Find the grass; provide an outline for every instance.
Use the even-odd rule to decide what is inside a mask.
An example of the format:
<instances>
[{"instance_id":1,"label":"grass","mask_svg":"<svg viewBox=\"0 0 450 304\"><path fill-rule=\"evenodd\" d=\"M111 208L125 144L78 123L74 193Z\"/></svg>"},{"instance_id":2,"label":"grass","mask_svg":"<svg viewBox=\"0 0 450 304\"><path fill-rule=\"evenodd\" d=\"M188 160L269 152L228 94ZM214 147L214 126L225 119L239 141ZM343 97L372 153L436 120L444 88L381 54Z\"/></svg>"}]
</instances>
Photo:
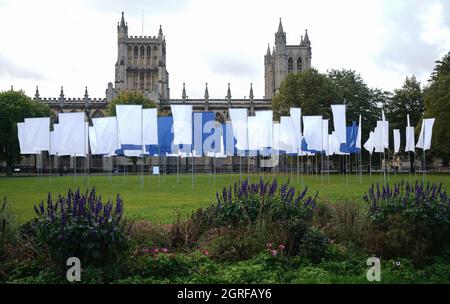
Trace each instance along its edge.
<instances>
[{"instance_id":1,"label":"grass","mask_svg":"<svg viewBox=\"0 0 450 304\"><path fill-rule=\"evenodd\" d=\"M85 189L95 187L104 199L114 199L118 192L124 200L127 215L165 223L170 223L174 219L176 210L180 210L185 215L200 207L208 206L215 201L215 192L239 179L239 174L218 174L214 175L204 174L195 175L194 190L192 186L192 176L188 174L180 176L180 183L177 183L177 175L146 176L142 177L134 175L126 176L76 176L28 177L0 177L0 197L6 197L12 209L22 223L34 217L33 206L43 200L45 201L49 192L55 196L59 193L64 193L69 189ZM364 175L361 184L355 175L330 175L328 180L327 176L315 175L298 175L295 172L291 174L279 174L274 176L281 180L291 179L291 184L297 185L297 191L307 184L311 195L319 190L319 200L344 202L351 200L361 201L364 194L372 183L383 182L381 174ZM450 186L450 174L435 174L426 174L426 181L435 182L443 182L445 186ZM385 177L391 182L405 180L410 181L410 174L390 174ZM255 181L259 179L259 175L250 175L250 180ZM266 173L262 176L267 179L275 175ZM417 173L417 180L422 181L422 174ZM414 173L411 178L415 182Z\"/></svg>"}]
</instances>

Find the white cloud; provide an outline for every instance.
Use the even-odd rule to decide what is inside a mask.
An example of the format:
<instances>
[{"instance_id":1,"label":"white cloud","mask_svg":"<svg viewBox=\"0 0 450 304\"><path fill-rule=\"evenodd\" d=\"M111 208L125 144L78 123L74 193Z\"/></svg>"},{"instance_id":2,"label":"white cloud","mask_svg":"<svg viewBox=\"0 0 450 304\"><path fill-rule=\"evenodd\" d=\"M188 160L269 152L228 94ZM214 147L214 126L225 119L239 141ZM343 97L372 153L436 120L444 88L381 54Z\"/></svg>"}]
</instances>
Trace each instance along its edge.
<instances>
[{"instance_id":1,"label":"white cloud","mask_svg":"<svg viewBox=\"0 0 450 304\"><path fill-rule=\"evenodd\" d=\"M1 64L1 71L8 69L8 73L0 73L0 90L9 89L10 85L23 89L30 95L34 94L35 86L39 85L41 96L57 97L62 84L67 97L82 97L86 85L92 97L104 97L107 83L114 80L114 67L117 57L117 39L116 26L124 9L130 35L141 35L143 26L145 35L156 35L161 23L167 42L167 67L170 74L171 98L180 98L184 81L190 98L203 98L205 82L208 82L210 98L222 98L226 95L227 83L231 83L232 96L236 98L247 96L252 81L256 98L262 98L264 91L264 58L268 42L273 45L275 32L281 16L289 44L298 44L307 27L312 43L312 64L322 72L332 68L350 68L358 71L369 85L389 90L401 86L405 76L414 73L423 81L427 79L440 55L450 47L448 2L436 0L422 9L418 1L355 0L335 1L293 1L240 1L236 0L220 1L197 0L187 1L158 1L154 0L138 1L106 1L10 0L0 2L0 27L7 30L2 31L2 43L1 54L10 65ZM141 14L144 9L144 24Z\"/></svg>"}]
</instances>

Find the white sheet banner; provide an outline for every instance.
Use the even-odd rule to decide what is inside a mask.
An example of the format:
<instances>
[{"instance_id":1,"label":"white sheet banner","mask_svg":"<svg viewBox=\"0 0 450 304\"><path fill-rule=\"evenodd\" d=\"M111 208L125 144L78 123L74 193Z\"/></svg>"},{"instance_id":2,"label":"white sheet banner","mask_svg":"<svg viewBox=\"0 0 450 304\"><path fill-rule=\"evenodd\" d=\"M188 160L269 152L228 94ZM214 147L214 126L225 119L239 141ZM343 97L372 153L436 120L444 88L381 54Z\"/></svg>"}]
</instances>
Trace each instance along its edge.
<instances>
[{"instance_id":1,"label":"white sheet banner","mask_svg":"<svg viewBox=\"0 0 450 304\"><path fill-rule=\"evenodd\" d=\"M268 147L272 147L272 136L273 114L272 110L267 110L263 111L255 111L255 116L258 122L258 128L259 132L258 136L259 148L260 149Z\"/></svg>"},{"instance_id":2,"label":"white sheet banner","mask_svg":"<svg viewBox=\"0 0 450 304\"><path fill-rule=\"evenodd\" d=\"M276 154L277 152L281 150L280 141L280 123L276 122L273 122L273 138L272 143L273 141L272 148L272 154Z\"/></svg>"},{"instance_id":3,"label":"white sheet banner","mask_svg":"<svg viewBox=\"0 0 450 304\"><path fill-rule=\"evenodd\" d=\"M36 151L33 150L32 147L27 146L26 133L26 127L24 122L22 123L17 123L18 135L19 142L20 154L24 154L22 155L29 154L36 154Z\"/></svg>"},{"instance_id":4,"label":"white sheet banner","mask_svg":"<svg viewBox=\"0 0 450 304\"><path fill-rule=\"evenodd\" d=\"M337 139L340 144L346 143L346 106L344 105L331 105L333 115L333 119L334 131L335 129Z\"/></svg>"},{"instance_id":5,"label":"white sheet banner","mask_svg":"<svg viewBox=\"0 0 450 304\"><path fill-rule=\"evenodd\" d=\"M192 109L193 109L192 105L171 105L171 108L173 119L174 139L173 144L176 145L183 144L192 145Z\"/></svg>"},{"instance_id":6,"label":"white sheet banner","mask_svg":"<svg viewBox=\"0 0 450 304\"><path fill-rule=\"evenodd\" d=\"M369 138L367 140L364 144L363 147L371 154L373 153L374 149L374 144L375 134L372 130L369 134Z\"/></svg>"},{"instance_id":7,"label":"white sheet banner","mask_svg":"<svg viewBox=\"0 0 450 304\"><path fill-rule=\"evenodd\" d=\"M116 105L116 109L118 132L118 143L121 148L124 148L123 145L135 145L142 146L142 105ZM142 151L142 149L139 150Z\"/></svg>"},{"instance_id":8,"label":"white sheet banner","mask_svg":"<svg viewBox=\"0 0 450 304\"><path fill-rule=\"evenodd\" d=\"M322 122L322 150L326 152L325 153L327 156L328 146L328 140L329 142L328 135L328 129L329 121L328 119L324 119Z\"/></svg>"},{"instance_id":9,"label":"white sheet banner","mask_svg":"<svg viewBox=\"0 0 450 304\"><path fill-rule=\"evenodd\" d=\"M236 149L241 150L248 150L248 124L247 126L248 120L247 109L237 109L229 108L230 119L231 118L234 137L236 138Z\"/></svg>"},{"instance_id":10,"label":"white sheet banner","mask_svg":"<svg viewBox=\"0 0 450 304\"><path fill-rule=\"evenodd\" d=\"M423 119L422 124L421 130L418 141L417 142L416 147L421 149L426 150L430 149L431 145L432 133L433 126L434 124L435 118L429 118L427 119Z\"/></svg>"},{"instance_id":11,"label":"white sheet banner","mask_svg":"<svg viewBox=\"0 0 450 304\"><path fill-rule=\"evenodd\" d=\"M106 151L107 156L115 155L115 151L119 148L118 144L117 121L116 117L105 117L101 118L93 118L93 125L95 129L95 133L99 150Z\"/></svg>"},{"instance_id":12,"label":"white sheet banner","mask_svg":"<svg viewBox=\"0 0 450 304\"><path fill-rule=\"evenodd\" d=\"M157 109L155 108L150 108L148 109L143 109L143 143L145 145L157 145L158 143L157 117Z\"/></svg>"},{"instance_id":13,"label":"white sheet banner","mask_svg":"<svg viewBox=\"0 0 450 304\"><path fill-rule=\"evenodd\" d=\"M281 116L280 119L279 130L280 150L286 151L286 153L298 153L298 145L297 136L295 130L295 126L293 121L291 117L287 116Z\"/></svg>"},{"instance_id":14,"label":"white sheet banner","mask_svg":"<svg viewBox=\"0 0 450 304\"><path fill-rule=\"evenodd\" d=\"M406 139L405 152L415 152L415 131L414 127L410 126L407 126L405 131L406 133Z\"/></svg>"},{"instance_id":15,"label":"white sheet banner","mask_svg":"<svg viewBox=\"0 0 450 304\"><path fill-rule=\"evenodd\" d=\"M394 148L394 153L398 153L400 149L400 130L398 129L393 129Z\"/></svg>"},{"instance_id":16,"label":"white sheet banner","mask_svg":"<svg viewBox=\"0 0 450 304\"><path fill-rule=\"evenodd\" d=\"M87 130L85 130L85 112L77 112L75 113L62 113L58 114L59 122L59 130L57 134L57 139L58 145L57 149L58 151L58 155L83 156L85 155L87 149L86 144L87 136L88 138Z\"/></svg>"},{"instance_id":17,"label":"white sheet banner","mask_svg":"<svg viewBox=\"0 0 450 304\"><path fill-rule=\"evenodd\" d=\"M322 151L322 135L323 137L322 131L323 125L322 116L303 116L304 133L303 135L306 142L308 150Z\"/></svg>"},{"instance_id":18,"label":"white sheet banner","mask_svg":"<svg viewBox=\"0 0 450 304\"><path fill-rule=\"evenodd\" d=\"M295 127L295 132L299 149L301 149L302 130L301 125L301 108L290 108L290 116Z\"/></svg>"},{"instance_id":19,"label":"white sheet banner","mask_svg":"<svg viewBox=\"0 0 450 304\"><path fill-rule=\"evenodd\" d=\"M359 115L358 133L357 135L356 144L356 148L361 148L362 134L362 122L361 115Z\"/></svg>"},{"instance_id":20,"label":"white sheet banner","mask_svg":"<svg viewBox=\"0 0 450 304\"><path fill-rule=\"evenodd\" d=\"M33 151L37 154L43 151L49 151L50 147L50 117L44 117L40 118L25 118L24 138L26 150Z\"/></svg>"}]
</instances>

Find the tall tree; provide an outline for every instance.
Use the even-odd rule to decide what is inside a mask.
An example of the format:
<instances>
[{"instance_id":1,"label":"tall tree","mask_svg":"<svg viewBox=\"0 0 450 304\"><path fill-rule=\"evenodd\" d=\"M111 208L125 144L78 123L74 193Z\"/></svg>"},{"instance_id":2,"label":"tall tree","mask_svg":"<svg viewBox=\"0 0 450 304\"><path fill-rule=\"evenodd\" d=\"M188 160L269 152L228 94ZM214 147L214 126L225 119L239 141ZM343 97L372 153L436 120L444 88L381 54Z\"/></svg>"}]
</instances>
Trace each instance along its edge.
<instances>
[{"instance_id":1,"label":"tall tree","mask_svg":"<svg viewBox=\"0 0 450 304\"><path fill-rule=\"evenodd\" d=\"M281 85L278 93L273 99L273 109L276 116L289 115L289 109L292 107L298 107L302 108L302 115L322 115L327 118L330 118L331 114L331 110L330 106L336 99L336 88L332 81L324 74L319 73L316 69L309 69L298 73L291 73L286 76Z\"/></svg>"},{"instance_id":2,"label":"tall tree","mask_svg":"<svg viewBox=\"0 0 450 304\"><path fill-rule=\"evenodd\" d=\"M424 111L424 98L420 83L413 74L411 77L407 77L403 85L400 89L395 89L392 97L387 105L387 114L392 128L399 128L404 137L406 122L406 117L409 113L411 124L413 126L417 126Z\"/></svg>"},{"instance_id":3,"label":"tall tree","mask_svg":"<svg viewBox=\"0 0 450 304\"><path fill-rule=\"evenodd\" d=\"M40 117L50 117L50 110L47 105L46 105L32 101L23 91L5 91L0 93L0 161L6 161L7 169L7 173L11 174L12 170L16 163L20 161L21 157L17 131L17 122L23 122L25 118Z\"/></svg>"},{"instance_id":4,"label":"tall tree","mask_svg":"<svg viewBox=\"0 0 450 304\"><path fill-rule=\"evenodd\" d=\"M106 109L107 114L112 116L116 116L116 105L120 104L124 104L143 105L143 108L156 108L156 104L151 100L145 96L141 92L131 91L121 91L108 105Z\"/></svg>"},{"instance_id":5,"label":"tall tree","mask_svg":"<svg viewBox=\"0 0 450 304\"><path fill-rule=\"evenodd\" d=\"M434 156L442 158L444 165L448 165L450 157L450 75L450 52L448 52L442 59L437 61L434 70L431 75L428 86L424 91L424 101L425 109L424 118L434 117L436 119L433 129L432 147L431 152Z\"/></svg>"},{"instance_id":6,"label":"tall tree","mask_svg":"<svg viewBox=\"0 0 450 304\"><path fill-rule=\"evenodd\" d=\"M376 123L377 117L379 110L378 104L386 97L381 90L373 90L369 88L362 78L360 74L353 70L342 69L340 70L331 70L328 72L328 76L332 81L336 88L337 99L335 100L339 103L344 103L346 106L346 112L347 124L351 124L353 121L358 122L360 114L362 119L362 133L363 135L362 140L364 140L368 137L369 131L373 129Z\"/></svg>"}]
</instances>

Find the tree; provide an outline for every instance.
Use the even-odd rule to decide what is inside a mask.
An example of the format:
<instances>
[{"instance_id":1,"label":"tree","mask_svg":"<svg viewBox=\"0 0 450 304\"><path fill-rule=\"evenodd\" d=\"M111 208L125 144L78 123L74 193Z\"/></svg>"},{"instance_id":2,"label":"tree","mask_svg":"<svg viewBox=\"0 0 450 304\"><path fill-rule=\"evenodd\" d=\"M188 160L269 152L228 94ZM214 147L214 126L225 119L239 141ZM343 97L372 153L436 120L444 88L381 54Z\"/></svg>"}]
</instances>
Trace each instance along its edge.
<instances>
[{"instance_id":1,"label":"tree","mask_svg":"<svg viewBox=\"0 0 450 304\"><path fill-rule=\"evenodd\" d=\"M276 116L289 115L289 109L292 107L298 107L302 108L302 115L322 115L326 118L331 118L331 110L330 106L337 98L335 85L333 83L326 75L320 73L314 69L309 69L298 73L291 73L287 75L281 84L278 94L273 99L273 109Z\"/></svg>"},{"instance_id":2,"label":"tree","mask_svg":"<svg viewBox=\"0 0 450 304\"><path fill-rule=\"evenodd\" d=\"M111 116L116 116L116 105L122 104L126 104L141 105L145 108L156 108L156 104L151 100L145 96L141 92L131 91L121 91L108 105L106 109L107 114Z\"/></svg>"},{"instance_id":3,"label":"tree","mask_svg":"<svg viewBox=\"0 0 450 304\"><path fill-rule=\"evenodd\" d=\"M433 129L432 146L431 153L435 156L442 158L444 165L448 165L450 157L450 75L450 51L440 60L436 61L436 65L429 81L428 87L425 88L424 93L424 103L425 109L424 118L435 118L435 123Z\"/></svg>"},{"instance_id":4,"label":"tree","mask_svg":"<svg viewBox=\"0 0 450 304\"><path fill-rule=\"evenodd\" d=\"M391 127L400 129L402 134L404 135L406 123L406 117L409 113L411 124L413 126L417 126L424 111L424 98L420 83L416 79L416 78L413 74L411 77L407 77L403 85L400 89L395 89L392 97L387 104L388 116Z\"/></svg>"},{"instance_id":5,"label":"tree","mask_svg":"<svg viewBox=\"0 0 450 304\"><path fill-rule=\"evenodd\" d=\"M369 88L360 75L360 74L353 70L342 69L340 70L331 70L328 72L328 76L334 84L337 96L336 101L338 103L344 103L346 106L346 112L347 124L350 124L354 121L358 123L360 114L362 121L362 142L367 138L370 131L375 127L377 119L379 115L379 104L383 102L386 96L384 94L381 90L373 89Z\"/></svg>"},{"instance_id":6,"label":"tree","mask_svg":"<svg viewBox=\"0 0 450 304\"><path fill-rule=\"evenodd\" d=\"M7 174L11 174L13 168L18 161L19 163L21 158L17 130L17 122L23 122L25 118L40 117L50 117L50 110L47 105L46 105L32 101L23 91L5 91L0 93L0 161L6 161L7 169Z\"/></svg>"}]
</instances>

